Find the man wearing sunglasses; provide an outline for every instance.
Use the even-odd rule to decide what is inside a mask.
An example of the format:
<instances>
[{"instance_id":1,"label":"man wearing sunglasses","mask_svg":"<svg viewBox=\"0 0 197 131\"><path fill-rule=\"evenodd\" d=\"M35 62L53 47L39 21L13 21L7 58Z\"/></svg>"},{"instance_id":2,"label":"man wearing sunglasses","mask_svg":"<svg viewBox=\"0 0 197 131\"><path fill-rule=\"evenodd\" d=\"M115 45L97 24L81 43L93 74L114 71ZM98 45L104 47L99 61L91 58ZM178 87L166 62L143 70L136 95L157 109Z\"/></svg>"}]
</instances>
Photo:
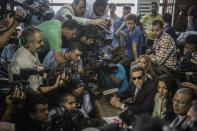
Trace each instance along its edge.
<instances>
[{"instance_id":1,"label":"man wearing sunglasses","mask_svg":"<svg viewBox=\"0 0 197 131\"><path fill-rule=\"evenodd\" d=\"M126 97L122 98L118 98L116 97L111 98L111 102L112 106L123 109L127 107L128 107L128 111L129 110L135 114L150 113L152 113L154 104L154 96L156 92L156 85L154 81L146 77L145 74L144 70L140 67L136 65L135 65L131 67L130 72L130 86L126 92L124 96Z\"/></svg>"}]
</instances>

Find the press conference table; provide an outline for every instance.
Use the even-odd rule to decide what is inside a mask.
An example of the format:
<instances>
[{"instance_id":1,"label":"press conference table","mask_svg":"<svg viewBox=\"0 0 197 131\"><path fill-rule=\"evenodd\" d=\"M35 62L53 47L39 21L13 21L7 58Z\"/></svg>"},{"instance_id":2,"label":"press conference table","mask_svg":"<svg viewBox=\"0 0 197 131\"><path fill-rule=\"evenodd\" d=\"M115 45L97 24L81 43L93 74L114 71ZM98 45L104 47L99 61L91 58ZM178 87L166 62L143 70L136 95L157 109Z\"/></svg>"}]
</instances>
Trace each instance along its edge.
<instances>
[{"instance_id":1,"label":"press conference table","mask_svg":"<svg viewBox=\"0 0 197 131\"><path fill-rule=\"evenodd\" d=\"M94 100L95 108L96 106L96 111L98 115L101 119L105 117L108 117L119 116L119 114L120 114L122 110L111 106L109 99L110 98L105 97L107 96L103 96L99 99Z\"/></svg>"}]
</instances>

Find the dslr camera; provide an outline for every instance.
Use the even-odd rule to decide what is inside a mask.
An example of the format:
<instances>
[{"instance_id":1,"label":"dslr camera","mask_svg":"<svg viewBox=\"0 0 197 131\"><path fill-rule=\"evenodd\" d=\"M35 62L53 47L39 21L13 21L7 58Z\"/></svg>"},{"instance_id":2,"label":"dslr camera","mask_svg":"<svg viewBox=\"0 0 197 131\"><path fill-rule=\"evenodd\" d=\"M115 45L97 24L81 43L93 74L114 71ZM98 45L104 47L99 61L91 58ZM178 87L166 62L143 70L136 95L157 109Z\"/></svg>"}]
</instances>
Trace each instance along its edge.
<instances>
[{"instance_id":1,"label":"dslr camera","mask_svg":"<svg viewBox=\"0 0 197 131\"><path fill-rule=\"evenodd\" d=\"M197 72L197 65L191 62L192 59L196 57L197 57L197 52L192 52L194 53L189 52L185 54L178 64L178 71L183 72Z\"/></svg>"},{"instance_id":2,"label":"dslr camera","mask_svg":"<svg viewBox=\"0 0 197 131\"><path fill-rule=\"evenodd\" d=\"M75 129L79 124L83 119L84 121L84 116L82 112L81 111L76 109L77 110L68 110L62 106L60 106L56 108L51 110L49 113L49 117L48 122L46 125L46 131L57 131L66 130L70 130L70 131Z\"/></svg>"}]
</instances>

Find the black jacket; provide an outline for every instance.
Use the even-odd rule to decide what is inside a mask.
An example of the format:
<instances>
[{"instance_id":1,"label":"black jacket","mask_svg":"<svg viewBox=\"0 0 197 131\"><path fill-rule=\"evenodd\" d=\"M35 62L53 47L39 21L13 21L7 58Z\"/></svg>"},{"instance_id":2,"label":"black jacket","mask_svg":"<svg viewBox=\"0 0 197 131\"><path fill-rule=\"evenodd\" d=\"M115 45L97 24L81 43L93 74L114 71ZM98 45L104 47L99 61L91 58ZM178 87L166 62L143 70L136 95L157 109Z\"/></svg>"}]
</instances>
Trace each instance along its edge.
<instances>
[{"instance_id":1,"label":"black jacket","mask_svg":"<svg viewBox=\"0 0 197 131\"><path fill-rule=\"evenodd\" d=\"M156 83L152 80L148 78L147 79L139 92L135 99L135 102L127 102L125 103L128 108L135 114L140 114L147 113L152 114L152 113L154 106L154 97L156 93ZM131 98L131 101L134 97L134 95L136 87L132 84L131 84L129 88L126 92L125 96L128 98Z\"/></svg>"}]
</instances>

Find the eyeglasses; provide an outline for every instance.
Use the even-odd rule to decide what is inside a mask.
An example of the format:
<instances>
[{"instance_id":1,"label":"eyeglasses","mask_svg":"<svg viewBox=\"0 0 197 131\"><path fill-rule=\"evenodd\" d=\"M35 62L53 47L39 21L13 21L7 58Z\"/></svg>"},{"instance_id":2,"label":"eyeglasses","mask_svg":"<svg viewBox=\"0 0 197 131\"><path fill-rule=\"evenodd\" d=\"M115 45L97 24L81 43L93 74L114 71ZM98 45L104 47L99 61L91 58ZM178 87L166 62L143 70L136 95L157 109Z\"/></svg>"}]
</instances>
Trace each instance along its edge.
<instances>
[{"instance_id":1,"label":"eyeglasses","mask_svg":"<svg viewBox=\"0 0 197 131\"><path fill-rule=\"evenodd\" d=\"M138 80L143 78L143 76L139 76L138 77L134 77L130 78L133 80L137 80L138 78Z\"/></svg>"}]
</instances>

